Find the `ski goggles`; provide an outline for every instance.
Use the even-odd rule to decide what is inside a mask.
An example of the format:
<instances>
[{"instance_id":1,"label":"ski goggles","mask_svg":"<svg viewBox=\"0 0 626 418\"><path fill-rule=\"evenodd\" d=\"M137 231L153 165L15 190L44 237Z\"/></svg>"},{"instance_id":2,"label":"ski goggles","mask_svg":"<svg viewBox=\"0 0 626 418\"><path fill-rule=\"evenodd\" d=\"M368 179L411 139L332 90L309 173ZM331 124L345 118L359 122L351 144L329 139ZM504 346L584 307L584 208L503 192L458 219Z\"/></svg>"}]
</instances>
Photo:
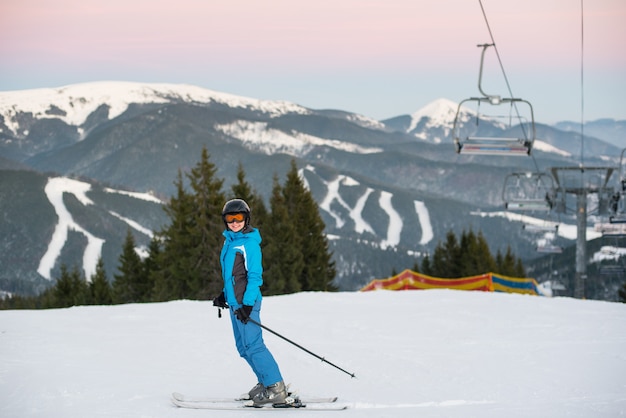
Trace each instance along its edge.
<instances>
[{"instance_id":1,"label":"ski goggles","mask_svg":"<svg viewBox=\"0 0 626 418\"><path fill-rule=\"evenodd\" d=\"M224 221L227 223L239 222L243 222L246 216L242 213L234 213L232 214L228 214L224 215Z\"/></svg>"}]
</instances>

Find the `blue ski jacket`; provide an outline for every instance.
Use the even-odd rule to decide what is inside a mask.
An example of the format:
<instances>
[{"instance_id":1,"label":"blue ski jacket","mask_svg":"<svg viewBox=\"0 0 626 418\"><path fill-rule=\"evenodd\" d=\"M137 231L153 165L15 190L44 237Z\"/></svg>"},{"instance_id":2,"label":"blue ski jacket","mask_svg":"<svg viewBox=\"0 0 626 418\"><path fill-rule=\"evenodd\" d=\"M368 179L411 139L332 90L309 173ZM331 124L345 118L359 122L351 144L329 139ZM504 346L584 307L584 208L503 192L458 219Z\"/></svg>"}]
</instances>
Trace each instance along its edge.
<instances>
[{"instance_id":1,"label":"blue ski jacket","mask_svg":"<svg viewBox=\"0 0 626 418\"><path fill-rule=\"evenodd\" d=\"M226 229L223 233L225 238L220 257L225 298L229 306L235 310L244 305L254 306L262 297L260 288L263 283L262 274L263 273L261 247L260 249L261 235L256 228L246 226L242 231L234 232Z\"/></svg>"}]
</instances>

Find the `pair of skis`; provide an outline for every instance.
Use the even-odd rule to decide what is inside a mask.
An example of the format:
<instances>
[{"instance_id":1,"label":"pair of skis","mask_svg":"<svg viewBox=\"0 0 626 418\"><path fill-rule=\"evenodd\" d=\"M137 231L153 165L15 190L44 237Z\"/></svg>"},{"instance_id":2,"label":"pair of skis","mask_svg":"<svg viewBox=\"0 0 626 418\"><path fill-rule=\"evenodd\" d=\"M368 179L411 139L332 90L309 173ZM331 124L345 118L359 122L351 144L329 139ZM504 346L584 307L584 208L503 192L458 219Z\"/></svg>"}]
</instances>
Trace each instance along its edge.
<instances>
[{"instance_id":1,"label":"pair of skis","mask_svg":"<svg viewBox=\"0 0 626 418\"><path fill-rule=\"evenodd\" d=\"M337 397L319 398L300 398L290 395L287 403L283 404L275 405L270 404L262 407L255 407L250 400L241 398L237 399L229 398L201 397L190 397L176 392L171 395L171 402L178 407L196 409L231 410L245 409L264 410L287 409L293 409L306 408L306 410L319 410L326 411L347 409L348 405L337 403Z\"/></svg>"}]
</instances>

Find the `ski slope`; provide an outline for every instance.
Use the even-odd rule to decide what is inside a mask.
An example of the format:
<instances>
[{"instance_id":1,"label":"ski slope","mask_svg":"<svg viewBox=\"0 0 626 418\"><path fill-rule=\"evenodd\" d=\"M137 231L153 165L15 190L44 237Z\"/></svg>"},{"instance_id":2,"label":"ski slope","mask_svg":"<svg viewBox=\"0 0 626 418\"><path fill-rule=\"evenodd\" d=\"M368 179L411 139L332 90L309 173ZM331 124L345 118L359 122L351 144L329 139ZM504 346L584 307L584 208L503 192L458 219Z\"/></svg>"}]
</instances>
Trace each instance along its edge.
<instances>
[{"instance_id":1,"label":"ski slope","mask_svg":"<svg viewBox=\"0 0 626 418\"><path fill-rule=\"evenodd\" d=\"M342 412L321 412L301 410L251 411L206 411L176 409L168 399L174 390L189 395L237 396L256 384L252 372L236 353L228 318L219 318L211 302L190 301L29 311L0 311L0 417L80 418L93 417L130 418L251 417L262 416L299 417L446 417L450 418L581 417L597 418L626 416L626 304L507 294L444 290L324 293L304 293L264 298L262 323L356 376L355 379L265 331L265 341L278 361L286 381L303 396L337 396L350 407Z\"/></svg>"}]
</instances>

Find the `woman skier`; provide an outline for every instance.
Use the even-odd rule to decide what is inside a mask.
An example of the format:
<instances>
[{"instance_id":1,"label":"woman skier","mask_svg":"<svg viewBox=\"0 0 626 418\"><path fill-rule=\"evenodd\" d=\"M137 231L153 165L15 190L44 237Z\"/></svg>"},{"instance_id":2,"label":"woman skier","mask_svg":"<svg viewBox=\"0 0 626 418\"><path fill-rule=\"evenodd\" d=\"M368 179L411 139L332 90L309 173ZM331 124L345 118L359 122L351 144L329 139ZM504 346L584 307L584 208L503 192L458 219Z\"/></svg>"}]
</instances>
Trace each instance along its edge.
<instances>
[{"instance_id":1,"label":"woman skier","mask_svg":"<svg viewBox=\"0 0 626 418\"><path fill-rule=\"evenodd\" d=\"M263 283L262 272L261 236L258 230L250 225L250 207L243 199L233 199L226 202L222 211L222 218L226 228L223 234L225 238L220 257L222 276L224 283L223 291L212 303L220 308L229 308L236 347L240 355L247 361L257 378L257 383L247 394L252 401L254 406L281 404L285 403L288 396L278 365L263 341L262 328L249 320L259 323L262 298L260 288Z\"/></svg>"}]
</instances>

